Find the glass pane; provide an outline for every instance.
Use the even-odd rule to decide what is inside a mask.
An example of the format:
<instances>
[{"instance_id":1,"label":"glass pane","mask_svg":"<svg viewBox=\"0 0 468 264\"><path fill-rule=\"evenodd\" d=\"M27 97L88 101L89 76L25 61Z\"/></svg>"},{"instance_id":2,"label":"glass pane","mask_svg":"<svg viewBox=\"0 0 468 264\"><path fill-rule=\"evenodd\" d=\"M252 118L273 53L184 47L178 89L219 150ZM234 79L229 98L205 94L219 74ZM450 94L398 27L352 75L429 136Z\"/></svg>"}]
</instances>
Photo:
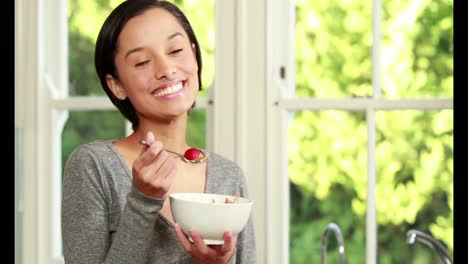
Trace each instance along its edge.
<instances>
[{"instance_id":1,"label":"glass pane","mask_svg":"<svg viewBox=\"0 0 468 264\"><path fill-rule=\"evenodd\" d=\"M378 255L379 263L437 264L441 262L439 256L427 246L418 242L413 245L406 244L406 234L408 230L415 229L430 235L437 240L453 255L453 110L445 110L432 112L406 111L378 112L376 118L378 127L376 156L377 164L377 216L379 229L378 242Z\"/></svg>"},{"instance_id":2,"label":"glass pane","mask_svg":"<svg viewBox=\"0 0 468 264\"><path fill-rule=\"evenodd\" d=\"M118 111L69 111L69 117L62 133L62 170L70 153L79 145L87 143L96 140L118 139L125 136L126 121Z\"/></svg>"},{"instance_id":3,"label":"glass pane","mask_svg":"<svg viewBox=\"0 0 468 264\"><path fill-rule=\"evenodd\" d=\"M205 123L206 117L206 111L202 109L196 109L198 110L193 110L189 113L189 117L187 127L187 141L188 145L199 148L204 149L206 148L206 121Z\"/></svg>"},{"instance_id":4,"label":"glass pane","mask_svg":"<svg viewBox=\"0 0 468 264\"><path fill-rule=\"evenodd\" d=\"M453 0L418 1L393 0L391 1L383 1L383 8L381 61L382 83L382 95L387 98L448 97L453 97Z\"/></svg>"},{"instance_id":5,"label":"glass pane","mask_svg":"<svg viewBox=\"0 0 468 264\"><path fill-rule=\"evenodd\" d=\"M94 67L94 47L100 27L112 8L118 5L121 1L102 0L98 1L74 0L68 0L68 29L69 59L69 96L107 96L102 88Z\"/></svg>"},{"instance_id":6,"label":"glass pane","mask_svg":"<svg viewBox=\"0 0 468 264\"><path fill-rule=\"evenodd\" d=\"M323 98L335 98L357 96L367 96L372 95L371 76L372 72L371 63L372 28L372 6L369 1L360 0L348 1L331 0L327 1L317 1L297 0L296 5L295 54L296 62L296 96L300 98L310 97Z\"/></svg>"},{"instance_id":7,"label":"glass pane","mask_svg":"<svg viewBox=\"0 0 468 264\"><path fill-rule=\"evenodd\" d=\"M107 96L101 87L94 66L94 46L101 26L105 19L112 9L122 2L122 0L103 0L97 1L75 0L68 0L69 14L68 13L69 30L69 96ZM207 90L212 84L214 77L215 62L214 57L215 36L214 35L214 4L215 0L207 0L189 1L173 0L172 2L177 4L189 19L198 39L202 54L203 65L202 70L202 77L203 89L199 96L205 96Z\"/></svg>"},{"instance_id":8,"label":"glass pane","mask_svg":"<svg viewBox=\"0 0 468 264\"><path fill-rule=\"evenodd\" d=\"M344 238L345 256L346 263L365 263L365 229L367 166L367 132L365 114L358 112L326 111L319 112L301 111L296 112L288 129L288 147L290 191L290 263L321 263L321 237L327 225L332 222L338 225ZM339 263L338 245L334 233L329 232L326 259L328 263Z\"/></svg>"},{"instance_id":9,"label":"glass pane","mask_svg":"<svg viewBox=\"0 0 468 264\"><path fill-rule=\"evenodd\" d=\"M185 14L190 22L199 42L202 55L202 90L198 96L202 97L206 96L207 90L213 85L215 70L215 16L215 0L169 0L169 2L175 3Z\"/></svg>"}]
</instances>

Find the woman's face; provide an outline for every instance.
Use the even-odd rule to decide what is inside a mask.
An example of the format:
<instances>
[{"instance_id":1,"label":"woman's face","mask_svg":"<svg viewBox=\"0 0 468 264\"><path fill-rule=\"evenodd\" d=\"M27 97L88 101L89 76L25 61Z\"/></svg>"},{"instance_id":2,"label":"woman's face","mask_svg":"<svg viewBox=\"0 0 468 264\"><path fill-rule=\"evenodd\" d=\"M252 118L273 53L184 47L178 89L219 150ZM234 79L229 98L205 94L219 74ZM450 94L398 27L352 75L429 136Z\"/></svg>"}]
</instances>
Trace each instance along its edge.
<instances>
[{"instance_id":1,"label":"woman's face","mask_svg":"<svg viewBox=\"0 0 468 264\"><path fill-rule=\"evenodd\" d=\"M115 79L109 74L106 79L109 86L115 95L120 99L128 97L134 106L140 118L140 123L146 119L169 119L187 112L195 101L198 91L198 69L194 45L190 41L185 31L172 14L162 8L153 8L129 20L120 33L118 40L115 61L119 79Z\"/></svg>"}]
</instances>

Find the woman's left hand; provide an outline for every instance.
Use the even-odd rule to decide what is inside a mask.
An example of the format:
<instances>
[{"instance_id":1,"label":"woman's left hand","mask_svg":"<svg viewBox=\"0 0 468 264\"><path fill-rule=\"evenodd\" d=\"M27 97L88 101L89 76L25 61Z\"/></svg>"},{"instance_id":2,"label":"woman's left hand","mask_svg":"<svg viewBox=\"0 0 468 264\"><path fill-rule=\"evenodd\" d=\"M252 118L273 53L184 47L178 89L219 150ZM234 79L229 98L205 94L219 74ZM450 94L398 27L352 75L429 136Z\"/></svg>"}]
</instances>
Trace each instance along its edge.
<instances>
[{"instance_id":1,"label":"woman's left hand","mask_svg":"<svg viewBox=\"0 0 468 264\"><path fill-rule=\"evenodd\" d=\"M177 224L174 224L175 232L178 239L181 244L185 250L187 252L191 255L193 259L195 264L199 263L202 264L226 264L233 255L235 251L237 242L237 235L233 235L232 231L226 231L224 234L224 245L206 245L203 240L199 233L194 230L190 230L190 234L194 242L190 242L186 236Z\"/></svg>"}]
</instances>

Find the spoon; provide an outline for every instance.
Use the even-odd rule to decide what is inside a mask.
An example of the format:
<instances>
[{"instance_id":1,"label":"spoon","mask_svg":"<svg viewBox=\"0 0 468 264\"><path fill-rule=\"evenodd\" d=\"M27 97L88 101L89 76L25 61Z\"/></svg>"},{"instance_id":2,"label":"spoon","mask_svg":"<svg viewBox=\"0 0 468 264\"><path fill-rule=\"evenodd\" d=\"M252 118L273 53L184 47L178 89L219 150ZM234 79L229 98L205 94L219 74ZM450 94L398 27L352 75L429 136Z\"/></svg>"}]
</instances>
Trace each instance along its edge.
<instances>
[{"instance_id":1,"label":"spoon","mask_svg":"<svg viewBox=\"0 0 468 264\"><path fill-rule=\"evenodd\" d=\"M164 149L168 152L177 155L183 161L187 163L202 163L207 161L208 159L208 154L204 151L199 149L203 156L202 158L194 160L190 160L185 157L181 154L170 150ZM150 146L145 140L140 140L139 143L143 145Z\"/></svg>"}]
</instances>

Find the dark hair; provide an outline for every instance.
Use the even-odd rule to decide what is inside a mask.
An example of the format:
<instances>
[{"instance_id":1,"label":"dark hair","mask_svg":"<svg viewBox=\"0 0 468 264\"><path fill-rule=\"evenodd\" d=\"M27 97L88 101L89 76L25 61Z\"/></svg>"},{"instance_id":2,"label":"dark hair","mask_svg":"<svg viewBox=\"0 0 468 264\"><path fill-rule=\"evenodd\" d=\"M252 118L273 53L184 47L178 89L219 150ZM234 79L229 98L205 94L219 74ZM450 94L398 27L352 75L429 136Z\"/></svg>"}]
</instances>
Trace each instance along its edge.
<instances>
[{"instance_id":1,"label":"dark hair","mask_svg":"<svg viewBox=\"0 0 468 264\"><path fill-rule=\"evenodd\" d=\"M118 38L123 28L130 19L141 14L150 9L155 8L161 8L171 13L177 20L183 28L188 36L191 43L195 45L198 70L199 90L202 89L201 73L202 69L202 63L201 54L198 42L194 32L188 20L184 14L178 7L171 3L166 1L150 0L126 0L116 7L108 16L102 26L97 39L95 49L95 63L96 71L100 80L102 87L112 102L119 110L132 124L132 129L135 130L138 128L139 122L135 109L128 97L123 100L118 99L112 92L108 86L106 80L106 75L109 74L118 80L119 76L114 63L116 54L117 44Z\"/></svg>"}]
</instances>

